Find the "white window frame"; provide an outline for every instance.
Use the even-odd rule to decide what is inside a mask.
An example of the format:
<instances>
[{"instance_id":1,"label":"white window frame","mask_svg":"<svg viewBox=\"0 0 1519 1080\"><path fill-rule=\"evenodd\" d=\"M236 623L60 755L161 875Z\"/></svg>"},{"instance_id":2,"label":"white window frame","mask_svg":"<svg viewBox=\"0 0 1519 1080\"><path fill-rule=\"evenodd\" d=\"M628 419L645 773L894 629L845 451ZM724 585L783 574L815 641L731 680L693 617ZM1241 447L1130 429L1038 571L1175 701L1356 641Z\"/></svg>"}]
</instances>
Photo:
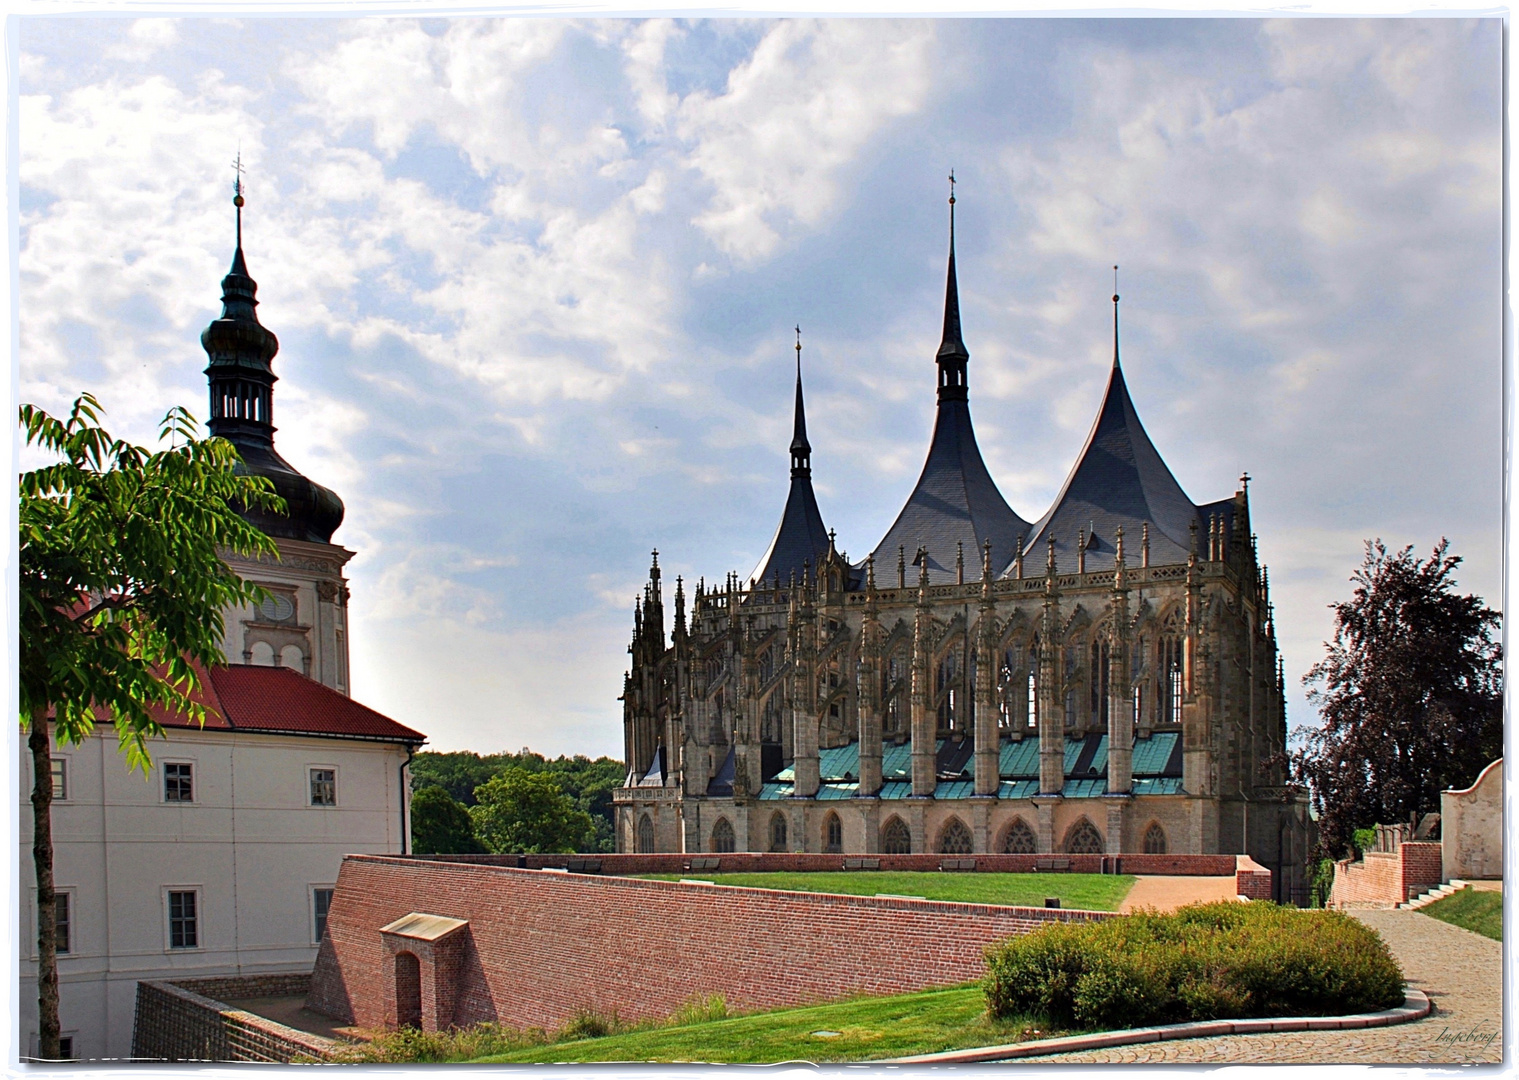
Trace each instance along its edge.
<instances>
[{"instance_id":1,"label":"white window frame","mask_svg":"<svg viewBox=\"0 0 1519 1080\"><path fill-rule=\"evenodd\" d=\"M194 805L200 801L201 771L195 758L160 759L159 780L159 801L165 805ZM172 800L168 799L168 769L169 765L190 767L191 797L187 800L180 799Z\"/></svg>"},{"instance_id":2,"label":"white window frame","mask_svg":"<svg viewBox=\"0 0 1519 1080\"><path fill-rule=\"evenodd\" d=\"M339 768L336 764L309 763L306 770L305 805L312 808L321 809L334 809L340 805L339 790ZM312 774L319 770L332 772L333 798L332 803L317 803L312 801L312 791L313 781Z\"/></svg>"},{"instance_id":3,"label":"white window frame","mask_svg":"<svg viewBox=\"0 0 1519 1080\"><path fill-rule=\"evenodd\" d=\"M69 756L55 753L50 756L50 766L57 767L58 771L54 777L54 789L52 801L57 802L70 801L69 786Z\"/></svg>"},{"instance_id":4,"label":"white window frame","mask_svg":"<svg viewBox=\"0 0 1519 1080\"><path fill-rule=\"evenodd\" d=\"M73 886L63 887L55 887L55 896L64 896L68 898L69 917L68 921L70 938L69 947L66 951L58 951L57 956L76 956L80 954L78 926L77 888Z\"/></svg>"},{"instance_id":5,"label":"white window frame","mask_svg":"<svg viewBox=\"0 0 1519 1080\"><path fill-rule=\"evenodd\" d=\"M163 920L163 940L165 953L175 954L204 952L206 948L205 941L205 911L203 886L196 884L177 884L161 886L161 908ZM195 897L195 918L196 944L192 946L172 946L172 921L170 903L170 893L192 893Z\"/></svg>"},{"instance_id":6,"label":"white window frame","mask_svg":"<svg viewBox=\"0 0 1519 1080\"><path fill-rule=\"evenodd\" d=\"M311 917L310 924L312 945L320 945L321 935L317 931L317 894L321 891L326 891L332 894L329 898L329 906L328 911L323 917L324 928L328 919L330 919L330 908L331 900L335 894L335 883L308 885L309 910Z\"/></svg>"}]
</instances>

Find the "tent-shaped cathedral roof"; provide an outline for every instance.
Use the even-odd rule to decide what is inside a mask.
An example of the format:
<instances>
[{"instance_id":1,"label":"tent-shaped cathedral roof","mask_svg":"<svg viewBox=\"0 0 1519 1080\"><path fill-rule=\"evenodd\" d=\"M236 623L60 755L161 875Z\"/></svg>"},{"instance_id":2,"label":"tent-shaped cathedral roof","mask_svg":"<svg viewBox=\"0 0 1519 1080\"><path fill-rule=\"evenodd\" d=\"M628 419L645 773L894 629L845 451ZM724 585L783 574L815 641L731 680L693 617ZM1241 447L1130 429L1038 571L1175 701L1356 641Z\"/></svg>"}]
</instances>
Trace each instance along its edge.
<instances>
[{"instance_id":1,"label":"tent-shaped cathedral roof","mask_svg":"<svg viewBox=\"0 0 1519 1080\"><path fill-rule=\"evenodd\" d=\"M1057 573L1075 572L1078 566L1078 547L1085 542L1089 570L1111 568L1116 549L1116 531L1121 526L1125 533L1125 563L1139 564L1141 557L1141 541L1147 524L1150 562L1168 564L1185 562L1192 547L1191 526L1208 529L1204 512L1190 501L1148 437L1131 400L1119 361L1117 305L1119 298L1114 296L1114 358L1103 402L1082 451L1053 504L1037 525L1024 551L1042 567L1051 536L1054 540ZM1226 523L1232 500L1206 507L1206 511L1224 511Z\"/></svg>"},{"instance_id":2,"label":"tent-shaped cathedral roof","mask_svg":"<svg viewBox=\"0 0 1519 1080\"><path fill-rule=\"evenodd\" d=\"M784 585L795 579L801 581L807 573L814 573L820 560L830 547L830 539L819 510L811 483L810 446L807 438L800 361L801 345L798 331L793 441L790 446L791 464L791 486L781 520L766 552L750 576L750 582L769 583L778 580Z\"/></svg>"},{"instance_id":3,"label":"tent-shaped cathedral roof","mask_svg":"<svg viewBox=\"0 0 1519 1080\"><path fill-rule=\"evenodd\" d=\"M1029 524L1010 508L1001 495L981 456L970 417L966 371L969 355L962 338L955 263L953 211L954 199L951 195L951 228L943 338L936 360L939 369L938 404L932 440L920 478L894 523L872 553L882 569L894 564L900 554L911 564L918 564L925 552L931 585L956 581L957 562L963 553L974 575L988 541L994 566L1004 565L1014 557L1019 539L1031 531Z\"/></svg>"}]
</instances>

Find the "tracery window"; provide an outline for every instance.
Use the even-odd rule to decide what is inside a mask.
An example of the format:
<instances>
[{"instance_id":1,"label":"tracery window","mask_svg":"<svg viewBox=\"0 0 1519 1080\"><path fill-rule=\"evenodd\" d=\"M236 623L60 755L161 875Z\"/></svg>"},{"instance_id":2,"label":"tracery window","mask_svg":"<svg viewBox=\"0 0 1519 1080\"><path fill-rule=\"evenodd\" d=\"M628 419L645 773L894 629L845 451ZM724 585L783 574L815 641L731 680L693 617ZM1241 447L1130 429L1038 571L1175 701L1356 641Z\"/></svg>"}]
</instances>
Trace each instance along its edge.
<instances>
[{"instance_id":1,"label":"tracery window","mask_svg":"<svg viewBox=\"0 0 1519 1080\"><path fill-rule=\"evenodd\" d=\"M911 837L909 829L899 817L892 817L882 829L881 846L882 852L886 854L911 854Z\"/></svg>"},{"instance_id":2,"label":"tracery window","mask_svg":"<svg viewBox=\"0 0 1519 1080\"><path fill-rule=\"evenodd\" d=\"M1146 854L1167 854L1167 839L1164 831L1158 822L1150 825L1144 837L1143 847Z\"/></svg>"},{"instance_id":3,"label":"tracery window","mask_svg":"<svg viewBox=\"0 0 1519 1080\"><path fill-rule=\"evenodd\" d=\"M1022 818L1016 818L1008 829L1004 840L1003 851L1008 854L1037 854L1037 840L1034 832Z\"/></svg>"},{"instance_id":4,"label":"tracery window","mask_svg":"<svg viewBox=\"0 0 1519 1080\"><path fill-rule=\"evenodd\" d=\"M758 662L758 676L759 682L762 687L768 684L775 675L775 649L773 645L761 651Z\"/></svg>"},{"instance_id":5,"label":"tracery window","mask_svg":"<svg viewBox=\"0 0 1519 1080\"><path fill-rule=\"evenodd\" d=\"M935 702L939 729L952 731L962 727L959 714L963 708L963 692L961 686L960 643L956 642L944 655L937 667L935 677Z\"/></svg>"},{"instance_id":6,"label":"tracery window","mask_svg":"<svg viewBox=\"0 0 1519 1080\"><path fill-rule=\"evenodd\" d=\"M641 818L638 824L636 846L638 853L653 853L655 849L654 830L653 823L649 815L645 814Z\"/></svg>"},{"instance_id":7,"label":"tracery window","mask_svg":"<svg viewBox=\"0 0 1519 1080\"><path fill-rule=\"evenodd\" d=\"M770 825L770 852L785 852L787 848L787 822L785 816L781 812L777 812L771 816Z\"/></svg>"},{"instance_id":8,"label":"tracery window","mask_svg":"<svg viewBox=\"0 0 1519 1080\"><path fill-rule=\"evenodd\" d=\"M959 818L951 818L940 834L939 853L950 855L964 855L972 853L973 845L970 830Z\"/></svg>"},{"instance_id":9,"label":"tracery window","mask_svg":"<svg viewBox=\"0 0 1519 1080\"><path fill-rule=\"evenodd\" d=\"M997 675L998 727L1000 731L1010 730L1016 724L1015 707L1018 703L1015 694L1022 688L1018 683L1013 661L1013 650L1006 650Z\"/></svg>"},{"instance_id":10,"label":"tracery window","mask_svg":"<svg viewBox=\"0 0 1519 1080\"><path fill-rule=\"evenodd\" d=\"M890 655L885 665L883 695L883 727L885 736L894 737L902 735L905 730L904 702L907 689L906 683L907 663L905 651L900 648Z\"/></svg>"},{"instance_id":11,"label":"tracery window","mask_svg":"<svg viewBox=\"0 0 1519 1080\"><path fill-rule=\"evenodd\" d=\"M824 850L828 853L842 853L842 822L836 813L830 813L825 820L824 829Z\"/></svg>"},{"instance_id":12,"label":"tracery window","mask_svg":"<svg viewBox=\"0 0 1519 1080\"><path fill-rule=\"evenodd\" d=\"M761 710L761 742L776 744L782 743L782 721L781 694L778 689L765 697Z\"/></svg>"},{"instance_id":13,"label":"tracery window","mask_svg":"<svg viewBox=\"0 0 1519 1080\"><path fill-rule=\"evenodd\" d=\"M1109 711L1109 673L1110 646L1107 641L1100 638L1092 641L1091 645L1090 696L1091 715L1096 725L1107 726Z\"/></svg>"},{"instance_id":14,"label":"tracery window","mask_svg":"<svg viewBox=\"0 0 1519 1080\"><path fill-rule=\"evenodd\" d=\"M730 853L735 851L735 834L731 823L725 818L719 818L712 831L710 841L711 851L715 853Z\"/></svg>"},{"instance_id":15,"label":"tracery window","mask_svg":"<svg viewBox=\"0 0 1519 1080\"><path fill-rule=\"evenodd\" d=\"M1065 851L1071 854L1103 854L1103 841L1101 835L1088 819L1082 817L1067 833Z\"/></svg>"},{"instance_id":16,"label":"tracery window","mask_svg":"<svg viewBox=\"0 0 1519 1080\"><path fill-rule=\"evenodd\" d=\"M1158 672L1157 703L1159 707L1156 719L1160 723L1180 724L1183 695L1183 643L1180 635L1173 631L1164 634L1157 640L1157 668Z\"/></svg>"}]
</instances>

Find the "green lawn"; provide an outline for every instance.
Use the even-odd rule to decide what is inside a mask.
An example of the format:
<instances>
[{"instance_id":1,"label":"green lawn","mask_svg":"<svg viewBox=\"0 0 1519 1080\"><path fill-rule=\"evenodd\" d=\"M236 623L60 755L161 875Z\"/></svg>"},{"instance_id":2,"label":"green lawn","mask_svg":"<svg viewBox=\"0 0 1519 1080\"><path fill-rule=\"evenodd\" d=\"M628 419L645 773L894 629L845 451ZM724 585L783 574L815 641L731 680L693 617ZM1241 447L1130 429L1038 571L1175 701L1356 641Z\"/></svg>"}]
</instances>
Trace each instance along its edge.
<instances>
[{"instance_id":1,"label":"green lawn","mask_svg":"<svg viewBox=\"0 0 1519 1080\"><path fill-rule=\"evenodd\" d=\"M881 893L921 897L926 899L1041 907L1047 897L1059 897L1062 908L1107 911L1116 911L1134 883L1134 876L1063 873L1035 873L1027 874L960 872L855 871L819 872L694 873L687 875L639 875L662 880L676 880L683 876L729 885L796 891L873 895Z\"/></svg>"},{"instance_id":2,"label":"green lawn","mask_svg":"<svg viewBox=\"0 0 1519 1080\"><path fill-rule=\"evenodd\" d=\"M670 1026L528 1048L478 1059L481 1063L533 1063L623 1061L735 1063L772 1063L790 1061L857 1061L1021 1041L1051 1035L1027 1020L991 1021L986 1016L986 1001L980 986L976 985L887 997L862 998L679 1026Z\"/></svg>"},{"instance_id":3,"label":"green lawn","mask_svg":"<svg viewBox=\"0 0 1519 1080\"><path fill-rule=\"evenodd\" d=\"M1466 888L1419 910L1424 914L1499 941L1503 939L1503 898L1501 892L1483 891Z\"/></svg>"}]
</instances>

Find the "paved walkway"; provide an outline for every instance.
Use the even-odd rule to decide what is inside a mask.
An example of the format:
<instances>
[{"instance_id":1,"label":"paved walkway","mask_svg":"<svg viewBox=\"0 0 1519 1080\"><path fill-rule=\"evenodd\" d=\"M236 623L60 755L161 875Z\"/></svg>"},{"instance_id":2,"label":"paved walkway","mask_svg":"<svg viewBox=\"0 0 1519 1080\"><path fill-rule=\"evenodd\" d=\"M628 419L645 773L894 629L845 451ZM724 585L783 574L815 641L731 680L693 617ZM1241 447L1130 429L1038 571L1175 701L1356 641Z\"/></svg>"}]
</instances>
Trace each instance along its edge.
<instances>
[{"instance_id":1,"label":"paved walkway","mask_svg":"<svg viewBox=\"0 0 1519 1080\"><path fill-rule=\"evenodd\" d=\"M1237 879L1232 875L1227 877L1166 876L1139 876L1120 906L1120 912L1127 913L1144 908L1151 908L1164 912L1169 912L1188 904L1237 899Z\"/></svg>"},{"instance_id":2,"label":"paved walkway","mask_svg":"<svg viewBox=\"0 0 1519 1080\"><path fill-rule=\"evenodd\" d=\"M1391 1027L1341 1032L1306 1032L1248 1035L1145 1044L1099 1051L1020 1059L1019 1063L1265 1063L1446 1064L1502 1061L1502 944L1414 911L1355 911L1356 916L1381 933L1404 970L1408 983L1430 995L1435 1010L1424 1020Z\"/></svg>"}]
</instances>

